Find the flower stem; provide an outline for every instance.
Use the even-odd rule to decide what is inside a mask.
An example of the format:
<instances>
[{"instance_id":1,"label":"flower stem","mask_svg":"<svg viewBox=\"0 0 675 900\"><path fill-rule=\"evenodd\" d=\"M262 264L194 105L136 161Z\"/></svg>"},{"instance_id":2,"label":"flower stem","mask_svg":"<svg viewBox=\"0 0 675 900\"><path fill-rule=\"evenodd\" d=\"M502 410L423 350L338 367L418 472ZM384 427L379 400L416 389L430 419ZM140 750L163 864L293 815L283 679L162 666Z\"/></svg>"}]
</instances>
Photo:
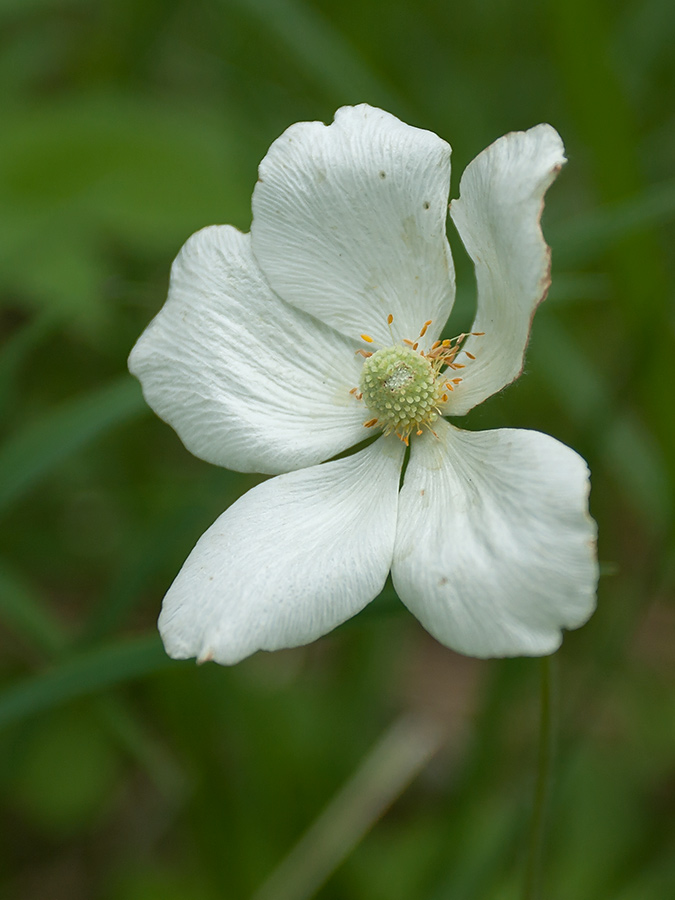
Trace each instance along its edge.
<instances>
[{"instance_id":1,"label":"flower stem","mask_svg":"<svg viewBox=\"0 0 675 900\"><path fill-rule=\"evenodd\" d=\"M540 900L543 850L547 815L551 789L555 736L554 695L555 665L552 655L540 659L541 671L539 744L536 782L529 841L528 855L524 881L523 900Z\"/></svg>"}]
</instances>

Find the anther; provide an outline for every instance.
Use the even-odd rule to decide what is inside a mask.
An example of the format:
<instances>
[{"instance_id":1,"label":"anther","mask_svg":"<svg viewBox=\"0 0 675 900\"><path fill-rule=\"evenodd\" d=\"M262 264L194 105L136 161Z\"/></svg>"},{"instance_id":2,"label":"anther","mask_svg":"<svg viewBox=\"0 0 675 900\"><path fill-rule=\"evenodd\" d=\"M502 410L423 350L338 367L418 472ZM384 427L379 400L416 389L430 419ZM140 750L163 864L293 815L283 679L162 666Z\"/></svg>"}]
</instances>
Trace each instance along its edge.
<instances>
[{"instance_id":1,"label":"anther","mask_svg":"<svg viewBox=\"0 0 675 900\"><path fill-rule=\"evenodd\" d=\"M373 343L373 338L370 336L366 334L361 334L360 337L365 341L368 343Z\"/></svg>"},{"instance_id":2,"label":"anther","mask_svg":"<svg viewBox=\"0 0 675 900\"><path fill-rule=\"evenodd\" d=\"M429 320L424 323L424 324L419 334L420 338L424 336L430 324L431 325L433 320Z\"/></svg>"},{"instance_id":3,"label":"anther","mask_svg":"<svg viewBox=\"0 0 675 900\"><path fill-rule=\"evenodd\" d=\"M373 354L372 352L366 351L362 349L360 349L356 351L355 355L361 355L365 358L370 358Z\"/></svg>"},{"instance_id":4,"label":"anther","mask_svg":"<svg viewBox=\"0 0 675 900\"><path fill-rule=\"evenodd\" d=\"M467 351L464 351L466 355L469 359L474 360L476 359L475 355Z\"/></svg>"},{"instance_id":5,"label":"anther","mask_svg":"<svg viewBox=\"0 0 675 900\"><path fill-rule=\"evenodd\" d=\"M390 325L393 323L393 318L394 318L392 314L389 314L387 318L387 324Z\"/></svg>"},{"instance_id":6,"label":"anther","mask_svg":"<svg viewBox=\"0 0 675 900\"><path fill-rule=\"evenodd\" d=\"M376 417L365 422L363 427L369 428L372 427L377 424L378 420Z\"/></svg>"}]
</instances>

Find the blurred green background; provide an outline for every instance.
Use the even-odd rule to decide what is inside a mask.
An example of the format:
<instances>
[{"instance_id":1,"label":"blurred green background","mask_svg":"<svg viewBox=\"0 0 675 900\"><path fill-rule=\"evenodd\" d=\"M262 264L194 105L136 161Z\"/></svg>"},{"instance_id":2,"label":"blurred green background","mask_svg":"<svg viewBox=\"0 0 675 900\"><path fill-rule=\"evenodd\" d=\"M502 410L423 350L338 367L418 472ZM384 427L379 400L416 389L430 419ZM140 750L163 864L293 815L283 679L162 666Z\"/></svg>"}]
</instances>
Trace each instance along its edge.
<instances>
[{"instance_id":1,"label":"blurred green background","mask_svg":"<svg viewBox=\"0 0 675 900\"><path fill-rule=\"evenodd\" d=\"M675 7L670 0L480 0L464 4L424 0L0 0L0 423L0 678L0 897L17 900L217 900L255 897L280 900L317 896L330 900L508 900L519 897L536 760L539 662L532 660L476 662L437 646L387 590L363 615L309 648L255 657L232 669L167 661L154 630L161 597L200 533L256 479L216 469L189 456L172 431L149 412L124 365L129 348L164 300L170 264L185 238L205 224L230 222L247 231L257 164L282 129L303 118L328 121L341 104L367 101L444 137L454 146L453 196L464 165L498 135L549 120L565 139L570 162L549 194L544 225L553 253L553 289L536 318L524 377L470 415L468 427L525 426L547 431L585 455L593 470L592 510L599 523L602 570L598 612L587 627L568 636L559 655L559 741L543 894L551 900L664 900L675 895L675 633L673 532L675 339L673 292L675 197ZM475 282L462 248L451 234L458 270L457 331L470 322ZM425 731L429 717L448 728L443 742ZM298 853L288 854L310 825L313 829ZM327 803L340 798L314 826Z\"/></svg>"}]
</instances>

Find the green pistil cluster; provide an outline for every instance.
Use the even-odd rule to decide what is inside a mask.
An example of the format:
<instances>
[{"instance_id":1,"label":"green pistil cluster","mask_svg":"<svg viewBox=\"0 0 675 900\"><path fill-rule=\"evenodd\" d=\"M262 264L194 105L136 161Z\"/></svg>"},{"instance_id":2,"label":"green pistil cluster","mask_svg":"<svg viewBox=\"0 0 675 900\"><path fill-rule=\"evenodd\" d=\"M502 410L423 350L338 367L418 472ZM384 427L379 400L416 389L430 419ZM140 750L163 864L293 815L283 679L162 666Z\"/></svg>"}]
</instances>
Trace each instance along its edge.
<instances>
[{"instance_id":1,"label":"green pistil cluster","mask_svg":"<svg viewBox=\"0 0 675 900\"><path fill-rule=\"evenodd\" d=\"M406 439L413 429L419 430L421 426L430 424L437 419L439 414L436 408L440 402L442 393L437 371L429 360L411 348L403 345L396 345L378 351L364 361L359 387L365 404L377 419L377 423L388 433L394 432Z\"/></svg>"}]
</instances>

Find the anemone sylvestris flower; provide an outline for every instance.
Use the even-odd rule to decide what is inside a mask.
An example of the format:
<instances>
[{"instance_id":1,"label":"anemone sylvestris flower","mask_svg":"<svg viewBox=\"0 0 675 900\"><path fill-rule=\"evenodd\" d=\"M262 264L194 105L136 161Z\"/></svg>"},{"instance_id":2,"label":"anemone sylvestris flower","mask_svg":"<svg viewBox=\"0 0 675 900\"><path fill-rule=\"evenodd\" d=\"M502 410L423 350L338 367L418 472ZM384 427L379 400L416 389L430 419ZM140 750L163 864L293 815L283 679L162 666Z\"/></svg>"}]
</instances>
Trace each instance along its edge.
<instances>
[{"instance_id":1,"label":"anemone sylvestris flower","mask_svg":"<svg viewBox=\"0 0 675 900\"><path fill-rule=\"evenodd\" d=\"M207 227L189 238L173 265L168 300L134 347L129 362L151 407L178 432L186 447L203 460L236 470L276 475L239 498L201 537L165 597L159 627L169 655L232 664L253 652L308 644L358 612L381 591L390 570L399 598L438 641L463 653L482 657L550 654L561 644L561 629L579 627L593 611L597 577L594 524L587 511L588 469L578 454L545 434L516 428L477 432L458 429L444 418L461 416L519 376L533 313L550 285L550 253L539 228L543 197L565 160L561 138L549 124L504 136L481 153L466 169L449 213L475 265L479 296L471 335L440 340L454 301L454 270L446 233L451 147L435 134L405 124L384 111L364 105L339 109L331 126L307 121L291 126L274 142L260 166L250 235L229 226ZM331 458L379 432L377 439L351 455ZM406 447L411 454L400 484Z\"/></svg>"}]
</instances>

